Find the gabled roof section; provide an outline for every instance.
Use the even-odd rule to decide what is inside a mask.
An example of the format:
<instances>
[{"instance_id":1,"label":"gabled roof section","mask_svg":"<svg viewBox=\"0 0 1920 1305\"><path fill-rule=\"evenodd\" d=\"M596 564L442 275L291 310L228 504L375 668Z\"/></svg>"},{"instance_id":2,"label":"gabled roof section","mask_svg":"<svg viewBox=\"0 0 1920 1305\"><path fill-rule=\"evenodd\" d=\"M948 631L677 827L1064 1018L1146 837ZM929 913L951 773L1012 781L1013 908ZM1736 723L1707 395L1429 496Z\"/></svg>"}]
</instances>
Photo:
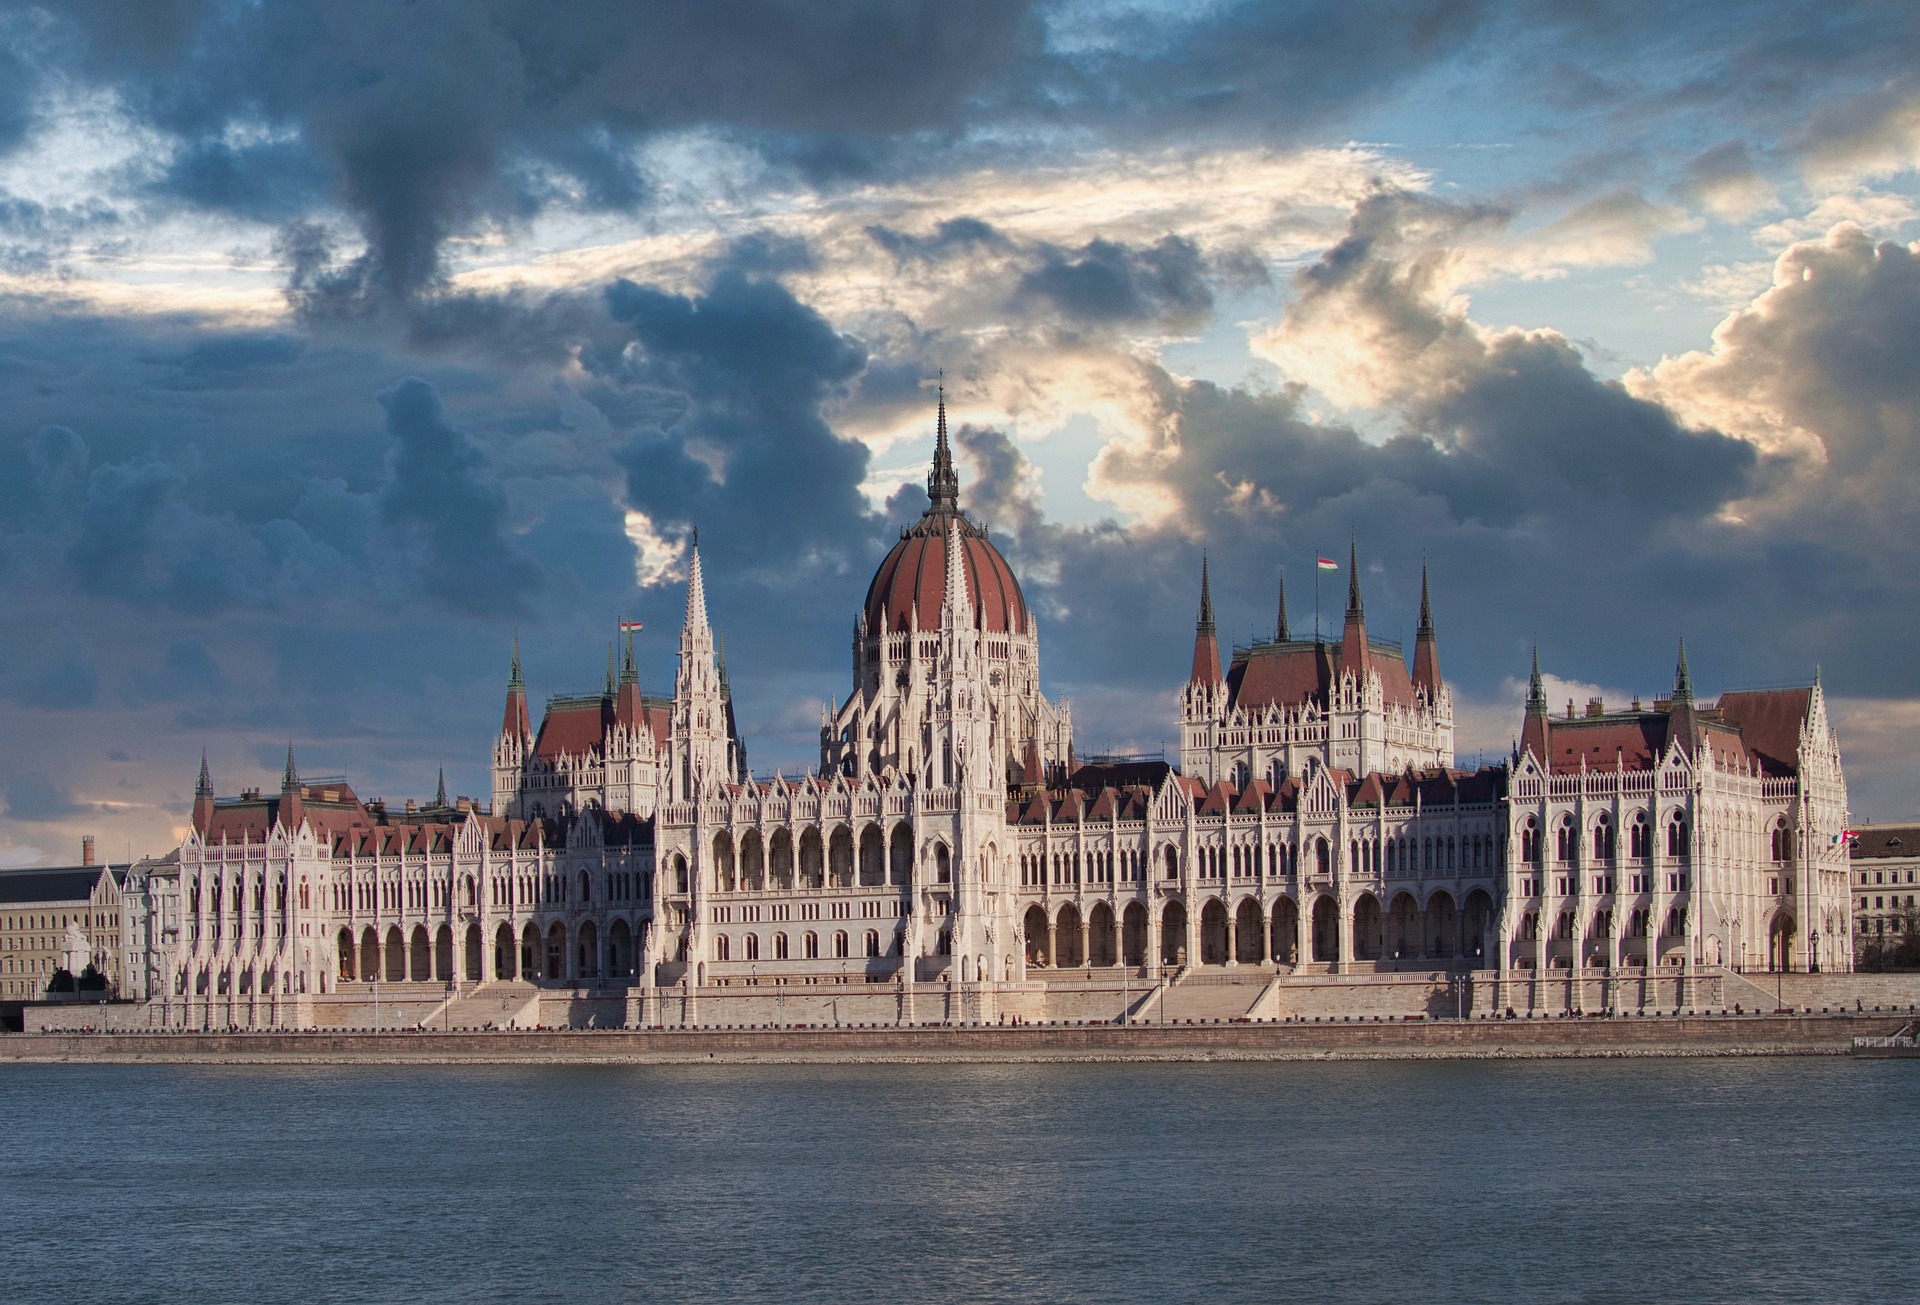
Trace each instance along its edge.
<instances>
[{"instance_id":1,"label":"gabled roof section","mask_svg":"<svg viewBox=\"0 0 1920 1305\"><path fill-rule=\"evenodd\" d=\"M1771 690L1732 691L1722 694L1718 704L1719 719L1739 730L1747 751L1759 757L1765 774L1783 776L1797 774L1801 730L1812 710L1812 686Z\"/></svg>"},{"instance_id":2,"label":"gabled roof section","mask_svg":"<svg viewBox=\"0 0 1920 1305\"><path fill-rule=\"evenodd\" d=\"M1332 687L1343 671L1342 647L1338 642L1311 639L1259 643L1236 651L1226 677L1231 705L1251 710L1275 706L1295 708L1311 703L1325 710ZM1409 707L1415 704L1416 693L1400 646L1392 641L1368 638L1370 668L1380 676L1383 698L1388 704Z\"/></svg>"},{"instance_id":3,"label":"gabled roof section","mask_svg":"<svg viewBox=\"0 0 1920 1305\"><path fill-rule=\"evenodd\" d=\"M548 703L534 746L535 755L550 762L564 755L577 756L599 753L607 731L615 724L615 702L611 696L592 696L556 698Z\"/></svg>"}]
</instances>

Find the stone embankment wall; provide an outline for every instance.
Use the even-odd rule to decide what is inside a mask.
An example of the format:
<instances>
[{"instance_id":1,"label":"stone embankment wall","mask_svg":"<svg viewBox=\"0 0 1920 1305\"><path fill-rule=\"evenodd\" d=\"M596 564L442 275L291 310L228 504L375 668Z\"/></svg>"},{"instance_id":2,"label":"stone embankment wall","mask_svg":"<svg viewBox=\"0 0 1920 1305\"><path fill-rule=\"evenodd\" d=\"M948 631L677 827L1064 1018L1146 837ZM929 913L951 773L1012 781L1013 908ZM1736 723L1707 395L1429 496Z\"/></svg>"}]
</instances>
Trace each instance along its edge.
<instances>
[{"instance_id":1,"label":"stone embankment wall","mask_svg":"<svg viewBox=\"0 0 1920 1305\"><path fill-rule=\"evenodd\" d=\"M1636 1016L1789 1010L1812 1013L1920 1011L1920 975L1764 975L1704 971L1693 976L1590 978L1512 976L1502 982L1493 972L1301 975L1246 966L1236 971L1201 970L1164 985L1106 970L1063 975L982 995L957 993L938 983L732 986L689 990L555 989L519 982L464 985L454 994L435 985L397 985L376 1003L359 991L298 1000L280 1013L286 1026L316 1030L596 1029L686 1027L1109 1023L1186 1024L1392 1020L1561 1016L1613 1012ZM169 1022L157 1007L125 1004L26 1006L22 1017L26 1031L160 1028ZM262 1010L236 1011L233 1023L240 1028L271 1028L272 1018Z\"/></svg>"},{"instance_id":2,"label":"stone embankment wall","mask_svg":"<svg viewBox=\"0 0 1920 1305\"><path fill-rule=\"evenodd\" d=\"M1889 1036L1911 1017L1847 1015L1807 1016L1561 1018L1522 1020L1296 1022L1193 1025L1036 1025L939 1028L742 1029L460 1033L19 1034L0 1036L0 1062L227 1062L298 1063L329 1061L496 1063L676 1063L713 1060L800 1062L1404 1058L1495 1058L1846 1053L1856 1036Z\"/></svg>"}]
</instances>

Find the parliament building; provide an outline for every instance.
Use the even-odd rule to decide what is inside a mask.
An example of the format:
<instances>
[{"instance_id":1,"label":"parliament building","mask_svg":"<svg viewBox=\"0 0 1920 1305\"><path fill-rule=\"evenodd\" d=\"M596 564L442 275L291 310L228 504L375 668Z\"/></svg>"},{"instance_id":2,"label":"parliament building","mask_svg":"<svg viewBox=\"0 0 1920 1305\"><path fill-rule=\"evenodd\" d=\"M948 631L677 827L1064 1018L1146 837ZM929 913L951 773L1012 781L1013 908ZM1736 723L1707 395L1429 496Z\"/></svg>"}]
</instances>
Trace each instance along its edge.
<instances>
[{"instance_id":1,"label":"parliament building","mask_svg":"<svg viewBox=\"0 0 1920 1305\"><path fill-rule=\"evenodd\" d=\"M1040 632L1011 566L962 507L941 405L927 509L880 562L854 626L850 692L822 714L819 768L799 776L750 774L694 542L672 694L643 694L628 633L598 694L551 698L535 729L515 649L487 800L447 796L398 808L360 799L345 779L301 775L291 749L278 787L218 797L203 758L189 831L175 853L135 868L122 894L143 947L128 984L168 1027L633 1026L1304 1018L1360 1013L1568 1012L1734 1005L1756 971L1846 971L1852 964L1846 785L1820 684L1696 698L1683 644L1671 690L1648 703L1549 710L1536 657L1517 748L1497 766L1455 766L1454 717L1425 580L1413 652L1369 632L1355 551L1339 638L1295 637L1282 599L1272 638L1222 654L1204 561L1177 761L1076 757L1071 712L1042 693Z\"/></svg>"}]
</instances>

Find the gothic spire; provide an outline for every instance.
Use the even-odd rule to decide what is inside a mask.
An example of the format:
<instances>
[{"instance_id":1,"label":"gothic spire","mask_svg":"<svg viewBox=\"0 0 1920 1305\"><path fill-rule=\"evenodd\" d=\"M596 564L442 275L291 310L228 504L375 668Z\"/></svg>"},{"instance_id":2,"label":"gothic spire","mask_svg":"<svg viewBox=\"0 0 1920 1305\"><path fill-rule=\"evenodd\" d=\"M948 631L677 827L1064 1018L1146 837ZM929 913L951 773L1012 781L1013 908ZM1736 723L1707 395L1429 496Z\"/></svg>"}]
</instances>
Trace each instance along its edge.
<instances>
[{"instance_id":1,"label":"gothic spire","mask_svg":"<svg viewBox=\"0 0 1920 1305\"><path fill-rule=\"evenodd\" d=\"M1692 702L1694 696L1687 659L1684 637L1679 640L1679 648L1676 672L1676 680L1673 696L1675 702Z\"/></svg>"},{"instance_id":2,"label":"gothic spire","mask_svg":"<svg viewBox=\"0 0 1920 1305\"><path fill-rule=\"evenodd\" d=\"M1527 703L1528 714L1545 714L1547 707L1536 642L1533 647L1532 664Z\"/></svg>"},{"instance_id":3,"label":"gothic spire","mask_svg":"<svg viewBox=\"0 0 1920 1305\"><path fill-rule=\"evenodd\" d=\"M638 680L632 630L623 622L621 627L622 641L624 645L622 666L619 681L622 685L637 684Z\"/></svg>"},{"instance_id":4,"label":"gothic spire","mask_svg":"<svg viewBox=\"0 0 1920 1305\"><path fill-rule=\"evenodd\" d=\"M1441 679L1438 665L1436 636L1432 616L1426 564L1423 560L1420 614L1416 637L1412 679L1415 686L1426 691L1430 701L1437 699Z\"/></svg>"},{"instance_id":5,"label":"gothic spire","mask_svg":"<svg viewBox=\"0 0 1920 1305\"><path fill-rule=\"evenodd\" d=\"M704 630L708 628L707 608L704 590L704 583L696 530L691 543L689 575L685 626L690 631Z\"/></svg>"},{"instance_id":6,"label":"gothic spire","mask_svg":"<svg viewBox=\"0 0 1920 1305\"><path fill-rule=\"evenodd\" d=\"M292 789L298 786L298 776L295 762L293 745L290 739L288 746L285 767L283 773L283 790Z\"/></svg>"},{"instance_id":7,"label":"gothic spire","mask_svg":"<svg viewBox=\"0 0 1920 1305\"><path fill-rule=\"evenodd\" d=\"M1221 682L1220 659L1210 588L1210 578L1207 554L1203 549L1202 588L1199 612L1197 620L1193 657L1190 673L1190 683L1196 684L1215 685Z\"/></svg>"},{"instance_id":8,"label":"gothic spire","mask_svg":"<svg viewBox=\"0 0 1920 1305\"><path fill-rule=\"evenodd\" d=\"M724 698L730 696L730 688L728 678L723 632L716 629L715 634L717 672L721 694Z\"/></svg>"},{"instance_id":9,"label":"gothic spire","mask_svg":"<svg viewBox=\"0 0 1920 1305\"><path fill-rule=\"evenodd\" d=\"M1287 611L1285 588L1284 568L1282 568L1279 581L1278 612L1275 638L1277 643L1290 641L1290 632Z\"/></svg>"},{"instance_id":10,"label":"gothic spire","mask_svg":"<svg viewBox=\"0 0 1920 1305\"><path fill-rule=\"evenodd\" d=\"M1215 621L1210 592L1209 562L1206 550L1203 547L1202 589L1196 631L1211 634L1215 632Z\"/></svg>"},{"instance_id":11,"label":"gothic spire","mask_svg":"<svg viewBox=\"0 0 1920 1305\"><path fill-rule=\"evenodd\" d=\"M1352 541L1350 550L1349 585L1348 601L1346 614L1348 619L1363 619L1364 614L1359 581L1359 571L1357 563L1357 538Z\"/></svg>"},{"instance_id":12,"label":"gothic spire","mask_svg":"<svg viewBox=\"0 0 1920 1305\"><path fill-rule=\"evenodd\" d=\"M444 766L439 769L438 781L435 802L436 807L444 809L447 805L447 797L444 776Z\"/></svg>"},{"instance_id":13,"label":"gothic spire","mask_svg":"<svg viewBox=\"0 0 1920 1305\"><path fill-rule=\"evenodd\" d=\"M608 649L604 693L610 697L614 695L616 691L615 651L615 642L610 640Z\"/></svg>"},{"instance_id":14,"label":"gothic spire","mask_svg":"<svg viewBox=\"0 0 1920 1305\"><path fill-rule=\"evenodd\" d=\"M508 686L509 690L524 689L521 663L516 632L513 637L511 666Z\"/></svg>"},{"instance_id":15,"label":"gothic spire","mask_svg":"<svg viewBox=\"0 0 1920 1305\"><path fill-rule=\"evenodd\" d=\"M958 483L950 450L944 401L944 384L942 380L938 388L936 451L927 483L932 512L944 514L957 513Z\"/></svg>"},{"instance_id":16,"label":"gothic spire","mask_svg":"<svg viewBox=\"0 0 1920 1305\"><path fill-rule=\"evenodd\" d=\"M213 789L206 752L203 747L201 765L195 791L195 798L213 797Z\"/></svg>"}]
</instances>

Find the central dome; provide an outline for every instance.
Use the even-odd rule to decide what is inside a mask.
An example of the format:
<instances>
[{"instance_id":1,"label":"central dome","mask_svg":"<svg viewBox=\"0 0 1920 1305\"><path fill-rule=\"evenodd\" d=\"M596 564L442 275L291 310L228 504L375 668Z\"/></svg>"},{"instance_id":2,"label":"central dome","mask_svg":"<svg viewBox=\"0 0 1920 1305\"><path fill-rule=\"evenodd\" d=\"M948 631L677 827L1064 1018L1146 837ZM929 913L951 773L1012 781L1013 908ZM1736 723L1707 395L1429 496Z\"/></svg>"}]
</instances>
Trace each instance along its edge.
<instances>
[{"instance_id":1,"label":"central dome","mask_svg":"<svg viewBox=\"0 0 1920 1305\"><path fill-rule=\"evenodd\" d=\"M925 629L937 625L946 596L948 525L957 524L968 593L983 628L991 633L1029 633L1030 621L1021 591L1009 565L980 528L959 514L929 510L914 526L907 530L881 563L868 590L864 608L868 631L889 633L905 631L917 605L919 627Z\"/></svg>"},{"instance_id":2,"label":"central dome","mask_svg":"<svg viewBox=\"0 0 1920 1305\"><path fill-rule=\"evenodd\" d=\"M969 597L982 627L989 632L1030 634L1030 617L1013 571L982 529L967 519L957 506L958 485L948 444L943 395L939 406L935 459L928 478L929 509L914 526L907 529L880 565L869 588L864 607L867 630L876 633L906 631L916 609L921 629L937 626L946 597L948 535L950 527L957 528Z\"/></svg>"}]
</instances>

